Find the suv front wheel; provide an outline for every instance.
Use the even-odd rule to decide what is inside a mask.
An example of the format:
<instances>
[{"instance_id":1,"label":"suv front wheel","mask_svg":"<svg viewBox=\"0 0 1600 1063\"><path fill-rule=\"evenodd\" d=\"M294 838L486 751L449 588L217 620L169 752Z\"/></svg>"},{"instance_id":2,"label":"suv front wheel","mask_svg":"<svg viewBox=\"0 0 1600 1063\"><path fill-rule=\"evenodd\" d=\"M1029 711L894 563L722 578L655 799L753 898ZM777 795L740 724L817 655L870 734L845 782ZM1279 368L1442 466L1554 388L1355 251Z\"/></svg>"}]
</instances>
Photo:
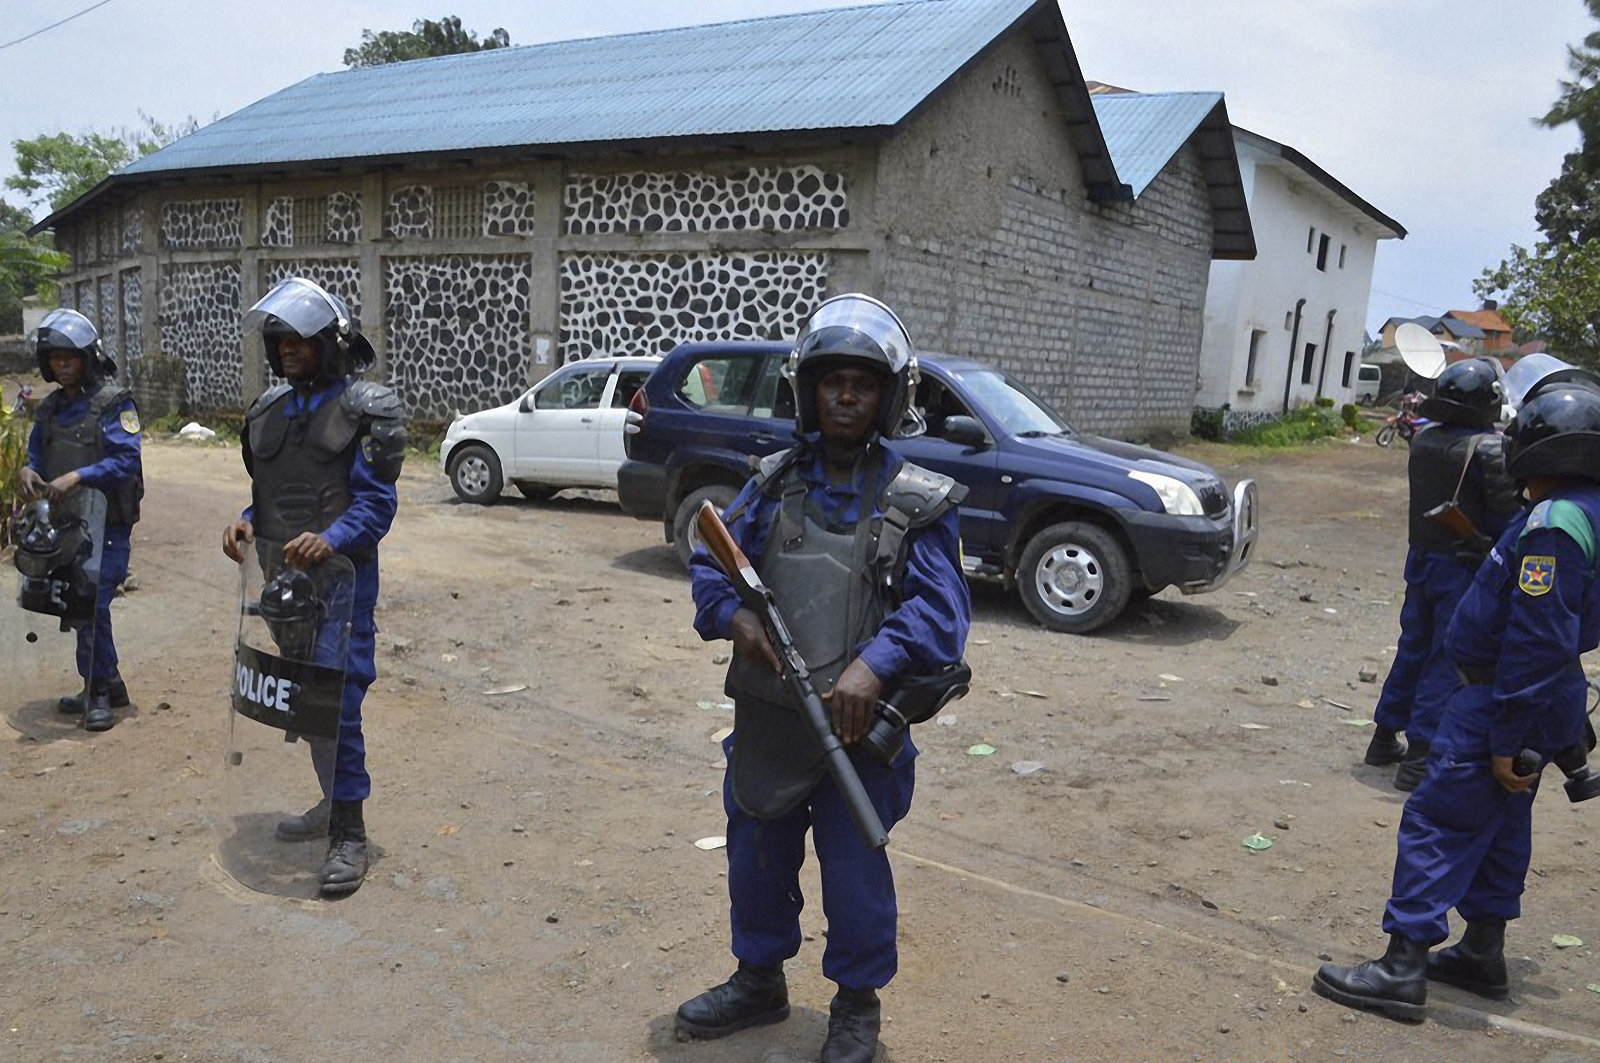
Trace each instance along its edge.
<instances>
[{"instance_id":1,"label":"suv front wheel","mask_svg":"<svg viewBox=\"0 0 1600 1063\"><path fill-rule=\"evenodd\" d=\"M1131 568L1125 550L1112 534L1095 525L1082 522L1064 522L1046 527L1030 540L1021 555L1016 572L1018 591L1027 609L1040 623L1055 631L1087 634L1114 619L1127 604L1132 588Z\"/></svg>"},{"instance_id":2,"label":"suv front wheel","mask_svg":"<svg viewBox=\"0 0 1600 1063\"><path fill-rule=\"evenodd\" d=\"M674 548L683 566L688 568L696 540L690 530L703 501L711 501L720 514L730 505L738 493L739 489L721 484L711 484L694 490L684 497L675 511L673 527L673 538Z\"/></svg>"},{"instance_id":3,"label":"suv front wheel","mask_svg":"<svg viewBox=\"0 0 1600 1063\"><path fill-rule=\"evenodd\" d=\"M456 494L464 501L477 504L489 504L497 499L503 487L502 473L499 461L491 449L479 444L462 445L451 457L448 469L449 479Z\"/></svg>"}]
</instances>

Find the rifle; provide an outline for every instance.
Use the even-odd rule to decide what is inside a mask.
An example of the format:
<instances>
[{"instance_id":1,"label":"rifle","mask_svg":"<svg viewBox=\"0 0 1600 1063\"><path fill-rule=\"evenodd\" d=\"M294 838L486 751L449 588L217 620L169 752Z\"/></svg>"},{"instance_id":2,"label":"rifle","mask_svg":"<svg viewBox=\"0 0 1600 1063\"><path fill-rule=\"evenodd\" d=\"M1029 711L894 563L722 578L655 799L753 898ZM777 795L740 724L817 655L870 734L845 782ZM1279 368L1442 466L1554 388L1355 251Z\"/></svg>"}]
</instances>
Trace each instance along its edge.
<instances>
[{"instance_id":1,"label":"rifle","mask_svg":"<svg viewBox=\"0 0 1600 1063\"><path fill-rule=\"evenodd\" d=\"M1452 499L1441 504L1424 513L1424 517L1434 522L1480 555L1487 555L1494 543L1480 531L1456 501Z\"/></svg>"},{"instance_id":2,"label":"rifle","mask_svg":"<svg viewBox=\"0 0 1600 1063\"><path fill-rule=\"evenodd\" d=\"M886 846L888 836L841 741L833 732L829 715L815 688L806 664L797 650L771 594L722 521L714 505L707 500L696 514L696 529L703 545L726 577L732 582L745 606L761 618L781 662L783 677L801 705L802 712L820 742L828 772L843 798L864 845L873 850Z\"/></svg>"}]
</instances>

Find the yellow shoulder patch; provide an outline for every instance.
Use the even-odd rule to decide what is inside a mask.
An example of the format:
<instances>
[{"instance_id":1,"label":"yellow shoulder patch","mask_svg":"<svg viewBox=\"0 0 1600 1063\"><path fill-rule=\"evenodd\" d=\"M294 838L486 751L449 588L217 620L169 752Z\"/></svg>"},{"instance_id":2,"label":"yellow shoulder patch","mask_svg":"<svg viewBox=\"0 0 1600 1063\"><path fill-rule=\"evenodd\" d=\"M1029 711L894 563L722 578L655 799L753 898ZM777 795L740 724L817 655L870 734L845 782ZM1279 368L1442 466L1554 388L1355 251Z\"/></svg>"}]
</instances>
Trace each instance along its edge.
<instances>
[{"instance_id":1,"label":"yellow shoulder patch","mask_svg":"<svg viewBox=\"0 0 1600 1063\"><path fill-rule=\"evenodd\" d=\"M140 424L137 411L131 409L123 411L120 415L119 420L121 428L130 435L137 435L140 431Z\"/></svg>"},{"instance_id":2,"label":"yellow shoulder patch","mask_svg":"<svg viewBox=\"0 0 1600 1063\"><path fill-rule=\"evenodd\" d=\"M1556 566L1556 560L1553 556L1543 555L1529 555L1524 557L1519 571L1518 586L1522 591L1530 596L1540 596L1549 592L1553 585Z\"/></svg>"}]
</instances>

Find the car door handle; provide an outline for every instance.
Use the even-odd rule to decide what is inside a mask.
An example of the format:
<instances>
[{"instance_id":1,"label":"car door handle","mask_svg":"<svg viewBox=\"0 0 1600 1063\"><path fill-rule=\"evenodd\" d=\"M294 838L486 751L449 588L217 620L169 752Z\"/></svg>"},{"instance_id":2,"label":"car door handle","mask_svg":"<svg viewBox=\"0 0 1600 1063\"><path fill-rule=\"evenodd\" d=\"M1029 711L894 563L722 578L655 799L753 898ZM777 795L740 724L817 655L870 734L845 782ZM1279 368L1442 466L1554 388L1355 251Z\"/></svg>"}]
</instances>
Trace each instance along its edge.
<instances>
[{"instance_id":1,"label":"car door handle","mask_svg":"<svg viewBox=\"0 0 1600 1063\"><path fill-rule=\"evenodd\" d=\"M593 423L594 418L585 416L580 418L580 422L586 424Z\"/></svg>"},{"instance_id":2,"label":"car door handle","mask_svg":"<svg viewBox=\"0 0 1600 1063\"><path fill-rule=\"evenodd\" d=\"M766 444L774 442L776 438L773 434L763 431L753 432L750 438L755 442L761 444Z\"/></svg>"}]
</instances>

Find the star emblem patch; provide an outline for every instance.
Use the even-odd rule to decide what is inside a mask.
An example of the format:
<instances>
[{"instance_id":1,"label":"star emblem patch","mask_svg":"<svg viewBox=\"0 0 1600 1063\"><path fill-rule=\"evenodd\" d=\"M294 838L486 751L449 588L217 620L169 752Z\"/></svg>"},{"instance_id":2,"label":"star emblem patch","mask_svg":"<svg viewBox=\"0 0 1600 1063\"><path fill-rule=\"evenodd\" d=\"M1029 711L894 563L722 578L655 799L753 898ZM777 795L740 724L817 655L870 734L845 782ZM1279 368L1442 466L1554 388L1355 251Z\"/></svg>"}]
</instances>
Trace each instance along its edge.
<instances>
[{"instance_id":1,"label":"star emblem patch","mask_svg":"<svg viewBox=\"0 0 1600 1063\"><path fill-rule=\"evenodd\" d=\"M1531 555L1524 557L1519 573L1518 586L1528 596L1540 596L1549 592L1552 587L1557 560L1552 556L1542 555Z\"/></svg>"}]
</instances>

